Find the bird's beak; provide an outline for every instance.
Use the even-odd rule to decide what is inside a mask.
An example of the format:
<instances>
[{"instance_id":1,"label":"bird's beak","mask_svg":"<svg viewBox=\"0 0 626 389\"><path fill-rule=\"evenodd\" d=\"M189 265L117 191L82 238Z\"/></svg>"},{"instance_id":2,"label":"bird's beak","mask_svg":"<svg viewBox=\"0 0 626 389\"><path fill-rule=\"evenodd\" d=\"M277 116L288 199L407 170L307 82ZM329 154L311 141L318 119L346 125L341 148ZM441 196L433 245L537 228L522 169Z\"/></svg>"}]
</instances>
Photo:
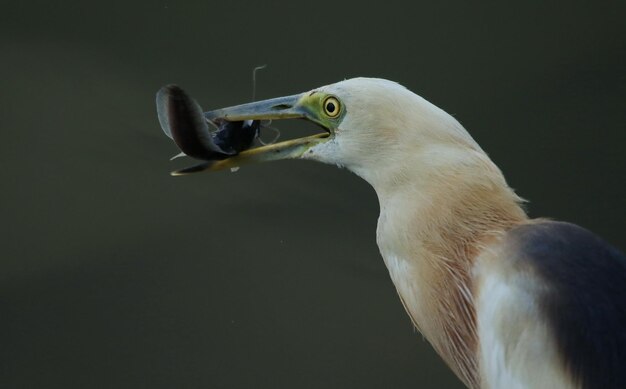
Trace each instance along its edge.
<instances>
[{"instance_id":1,"label":"bird's beak","mask_svg":"<svg viewBox=\"0 0 626 389\"><path fill-rule=\"evenodd\" d=\"M209 120L213 121L221 119L231 121L258 120L275 120L282 119L303 118L307 117L308 112L299 103L303 96L302 94L281 97L224 108L204 113L205 117Z\"/></svg>"},{"instance_id":2,"label":"bird's beak","mask_svg":"<svg viewBox=\"0 0 626 389\"><path fill-rule=\"evenodd\" d=\"M206 170L213 171L237 167L246 164L284 159L300 158L309 148L327 140L331 133L330 129L317 119L316 115L307 108L306 100L309 94L299 94L290 96L282 97L220 109L204 113L204 117L211 122L215 123L255 120L303 119L311 121L321 126L326 131L315 135L285 141L246 150L236 155L218 160L210 160L196 166L176 171L171 174L176 175L183 175Z\"/></svg>"}]
</instances>

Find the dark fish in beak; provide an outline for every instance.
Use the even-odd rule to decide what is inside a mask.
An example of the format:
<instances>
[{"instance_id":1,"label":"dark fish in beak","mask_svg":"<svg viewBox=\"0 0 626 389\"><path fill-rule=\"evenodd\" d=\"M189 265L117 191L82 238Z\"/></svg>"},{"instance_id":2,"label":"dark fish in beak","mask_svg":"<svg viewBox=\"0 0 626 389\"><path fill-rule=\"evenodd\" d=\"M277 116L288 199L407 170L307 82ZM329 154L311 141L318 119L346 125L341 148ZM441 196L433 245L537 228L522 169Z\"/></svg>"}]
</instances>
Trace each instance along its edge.
<instances>
[{"instance_id":1,"label":"dark fish in beak","mask_svg":"<svg viewBox=\"0 0 626 389\"><path fill-rule=\"evenodd\" d=\"M214 142L221 148L226 151L236 154L250 148L258 137L260 132L261 125L259 120L247 120L245 121L221 121L218 130L212 134Z\"/></svg>"},{"instance_id":2,"label":"dark fish in beak","mask_svg":"<svg viewBox=\"0 0 626 389\"><path fill-rule=\"evenodd\" d=\"M222 160L235 155L251 147L259 135L261 125L259 120L253 120L229 121L220 119L215 122L211 122L205 117L199 104L182 89L175 85L169 85L160 89L156 98L158 118L163 131L173 140L185 155L198 159L208 161ZM210 132L209 124L218 129Z\"/></svg>"}]
</instances>

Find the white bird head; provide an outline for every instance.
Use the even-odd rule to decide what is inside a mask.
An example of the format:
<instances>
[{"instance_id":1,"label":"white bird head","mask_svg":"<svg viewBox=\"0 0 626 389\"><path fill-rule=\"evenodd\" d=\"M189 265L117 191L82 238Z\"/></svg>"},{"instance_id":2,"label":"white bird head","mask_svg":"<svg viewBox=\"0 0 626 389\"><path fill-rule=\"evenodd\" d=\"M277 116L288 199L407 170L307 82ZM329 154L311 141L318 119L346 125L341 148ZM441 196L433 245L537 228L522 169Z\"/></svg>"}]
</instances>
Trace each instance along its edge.
<instances>
[{"instance_id":1,"label":"white bird head","mask_svg":"<svg viewBox=\"0 0 626 389\"><path fill-rule=\"evenodd\" d=\"M397 179L407 173L404 169L419 166L423 169L434 167L437 151L454 150L481 151L479 147L461 125L450 115L397 83L382 79L368 78L355 78L319 88L313 91L335 97L343 110L341 120L332 131L330 139L311 148L301 157L346 167L356 173L375 186L391 179Z\"/></svg>"}]
</instances>

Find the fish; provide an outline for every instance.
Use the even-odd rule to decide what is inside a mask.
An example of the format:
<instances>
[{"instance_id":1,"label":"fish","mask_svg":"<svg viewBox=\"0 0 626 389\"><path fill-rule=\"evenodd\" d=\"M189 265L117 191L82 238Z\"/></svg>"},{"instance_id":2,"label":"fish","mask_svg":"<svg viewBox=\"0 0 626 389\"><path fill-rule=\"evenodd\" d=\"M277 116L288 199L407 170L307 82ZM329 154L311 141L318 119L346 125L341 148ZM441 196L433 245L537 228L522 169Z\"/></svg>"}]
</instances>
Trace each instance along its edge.
<instances>
[{"instance_id":1,"label":"fish","mask_svg":"<svg viewBox=\"0 0 626 389\"><path fill-rule=\"evenodd\" d=\"M260 120L233 121L221 120L217 122L212 122L206 118L200 105L181 88L174 84L163 86L157 93L156 102L158 119L161 127L165 134L174 141L182 153L175 157L183 155L205 161L217 161L236 155L252 146L260 134L261 124ZM213 127L215 131L210 131L209 124Z\"/></svg>"},{"instance_id":2,"label":"fish","mask_svg":"<svg viewBox=\"0 0 626 389\"><path fill-rule=\"evenodd\" d=\"M218 130L213 133L213 140L223 150L237 154L250 148L258 137L260 133L261 123L259 120L248 120L246 121L224 121L219 125Z\"/></svg>"}]
</instances>

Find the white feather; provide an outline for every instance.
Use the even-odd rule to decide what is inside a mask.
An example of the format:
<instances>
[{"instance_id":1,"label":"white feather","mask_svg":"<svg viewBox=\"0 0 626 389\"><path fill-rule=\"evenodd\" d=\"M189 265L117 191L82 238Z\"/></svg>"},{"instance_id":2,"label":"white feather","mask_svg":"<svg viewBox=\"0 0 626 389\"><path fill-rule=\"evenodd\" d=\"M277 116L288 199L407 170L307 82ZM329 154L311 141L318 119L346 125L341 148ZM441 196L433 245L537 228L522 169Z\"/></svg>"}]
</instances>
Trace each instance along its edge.
<instances>
[{"instance_id":1,"label":"white feather","mask_svg":"<svg viewBox=\"0 0 626 389\"><path fill-rule=\"evenodd\" d=\"M549 330L544 321L537 303L542 286L535 279L506 266L507 258L498 258L498 265L478 266L476 274L479 285L476 302L478 335L480 342L480 363L484 389L516 389L539 388L562 389L575 387L561 365Z\"/></svg>"}]
</instances>

